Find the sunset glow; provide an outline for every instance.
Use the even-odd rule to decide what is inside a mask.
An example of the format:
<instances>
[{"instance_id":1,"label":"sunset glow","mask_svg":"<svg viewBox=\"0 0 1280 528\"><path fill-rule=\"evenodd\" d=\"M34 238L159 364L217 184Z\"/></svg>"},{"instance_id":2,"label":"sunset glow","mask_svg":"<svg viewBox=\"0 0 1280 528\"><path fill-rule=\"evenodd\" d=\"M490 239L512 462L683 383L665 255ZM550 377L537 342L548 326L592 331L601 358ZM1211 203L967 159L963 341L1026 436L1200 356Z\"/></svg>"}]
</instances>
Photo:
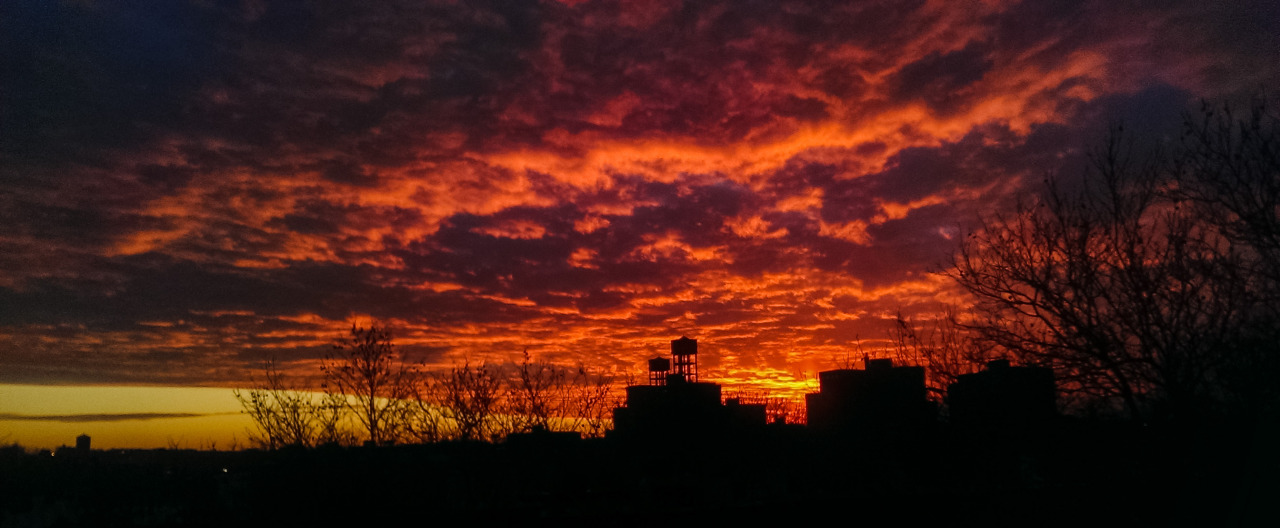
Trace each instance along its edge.
<instances>
[{"instance_id":1,"label":"sunset glow","mask_svg":"<svg viewBox=\"0 0 1280 528\"><path fill-rule=\"evenodd\" d=\"M0 389L0 438L46 446L52 439L11 416L141 412L222 413L229 409L191 396L214 390L247 386L268 358L296 375L314 376L318 362L352 321L386 323L404 357L430 370L464 362L513 362L526 349L537 358L643 378L644 359L667 354L670 340L683 335L699 340L701 377L737 390L796 398L814 389L814 375L862 353L884 354L894 313L926 317L964 298L937 273L973 221L1037 191L1045 174L1080 172L1102 132L1117 121L1143 125L1155 140L1175 135L1183 113L1203 98L1242 100L1280 85L1280 13L1265 3L1176 2L1152 9L1113 2L703 2L549 1L535 2L337 2L288 7L272 2L159 2L127 7L95 2L21 2L0 8L3 60L0 101L0 384L57 385L83 402L104 385L206 387L159 407L53 405L31 389ZM243 416L200 414L234 430L243 430ZM163 445L160 435L112 445Z\"/></svg>"}]
</instances>

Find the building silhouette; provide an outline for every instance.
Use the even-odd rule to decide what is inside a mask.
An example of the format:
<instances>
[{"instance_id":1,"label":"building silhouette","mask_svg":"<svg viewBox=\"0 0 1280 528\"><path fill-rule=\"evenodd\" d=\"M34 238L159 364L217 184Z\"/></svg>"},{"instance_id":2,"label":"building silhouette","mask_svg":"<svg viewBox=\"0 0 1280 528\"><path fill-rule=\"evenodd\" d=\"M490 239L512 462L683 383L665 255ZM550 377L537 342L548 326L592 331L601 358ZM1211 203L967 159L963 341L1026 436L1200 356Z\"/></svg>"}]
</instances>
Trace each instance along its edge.
<instances>
[{"instance_id":1,"label":"building silhouette","mask_svg":"<svg viewBox=\"0 0 1280 528\"><path fill-rule=\"evenodd\" d=\"M614 410L614 428L610 435L622 437L647 436L684 436L717 435L765 425L765 405L744 403L733 397L721 403L722 389L718 384L699 381L697 367L697 340L683 337L671 341L671 359L657 357L648 361L648 384L626 386L626 404Z\"/></svg>"},{"instance_id":2,"label":"building silhouette","mask_svg":"<svg viewBox=\"0 0 1280 528\"><path fill-rule=\"evenodd\" d=\"M923 432L935 422L937 413L936 405L927 399L923 366L894 366L891 359L865 360L864 369L842 369L820 372L818 376L820 385L819 392L805 395L810 430L821 433L859 435L868 437Z\"/></svg>"},{"instance_id":3,"label":"building silhouette","mask_svg":"<svg viewBox=\"0 0 1280 528\"><path fill-rule=\"evenodd\" d=\"M1056 417L1056 389L1052 370L1044 367L1011 366L1007 359L989 361L984 371L959 376L957 381L948 387L947 394L951 423L958 426L1007 426L1039 423Z\"/></svg>"}]
</instances>

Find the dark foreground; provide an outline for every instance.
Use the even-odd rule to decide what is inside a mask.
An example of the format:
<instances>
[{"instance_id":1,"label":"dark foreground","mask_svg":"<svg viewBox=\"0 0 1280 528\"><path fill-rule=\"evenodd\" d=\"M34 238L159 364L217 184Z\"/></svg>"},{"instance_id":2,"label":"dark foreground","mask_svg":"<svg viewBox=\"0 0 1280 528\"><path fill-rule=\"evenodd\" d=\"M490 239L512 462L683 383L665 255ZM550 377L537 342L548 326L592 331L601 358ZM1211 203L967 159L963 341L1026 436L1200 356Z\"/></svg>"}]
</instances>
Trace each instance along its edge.
<instances>
[{"instance_id":1,"label":"dark foreground","mask_svg":"<svg viewBox=\"0 0 1280 528\"><path fill-rule=\"evenodd\" d=\"M0 526L210 526L549 525L639 526L743 523L786 526L834 519L839 525L1058 526L1277 526L1280 491L1280 447L1275 426L1206 427L1177 431L1124 426L1061 423L1035 430L945 431L868 442L813 435L800 428L779 428L731 439L615 439L584 441L530 435L501 444L450 443L421 446L237 452L179 451L95 451L77 456L41 456L10 451L0 455Z\"/></svg>"}]
</instances>

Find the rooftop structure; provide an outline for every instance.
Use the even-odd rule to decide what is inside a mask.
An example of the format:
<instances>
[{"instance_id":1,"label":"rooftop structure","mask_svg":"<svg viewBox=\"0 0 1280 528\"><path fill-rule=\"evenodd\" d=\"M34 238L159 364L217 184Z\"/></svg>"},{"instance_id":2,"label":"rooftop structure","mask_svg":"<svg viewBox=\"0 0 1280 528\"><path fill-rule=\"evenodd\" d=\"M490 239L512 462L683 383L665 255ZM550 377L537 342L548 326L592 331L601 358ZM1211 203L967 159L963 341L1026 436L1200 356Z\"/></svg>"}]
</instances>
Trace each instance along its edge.
<instances>
[{"instance_id":1,"label":"rooftop structure","mask_svg":"<svg viewBox=\"0 0 1280 528\"><path fill-rule=\"evenodd\" d=\"M626 405L614 410L614 433L624 435L664 435L677 434L692 435L712 433L740 426L765 425L765 410L763 405L742 403L734 398L722 405L721 385L698 381L697 360L697 340L684 337L670 341L672 359L654 358L648 361L648 385L634 385L626 388Z\"/></svg>"},{"instance_id":2,"label":"rooftop structure","mask_svg":"<svg viewBox=\"0 0 1280 528\"><path fill-rule=\"evenodd\" d=\"M1011 366L1009 360L996 360L988 363L984 371L959 376L957 381L949 386L947 393L951 422L956 425L1010 425L1035 423L1053 418L1057 414L1055 384L1052 369L1041 367Z\"/></svg>"},{"instance_id":3,"label":"rooftop structure","mask_svg":"<svg viewBox=\"0 0 1280 528\"><path fill-rule=\"evenodd\" d=\"M819 373L820 392L806 395L809 426L819 431L854 433L881 433L906 429L919 429L933 422L936 417L936 406L926 398L923 367L907 366L894 366L891 359L866 360L864 369L839 369Z\"/></svg>"}]
</instances>

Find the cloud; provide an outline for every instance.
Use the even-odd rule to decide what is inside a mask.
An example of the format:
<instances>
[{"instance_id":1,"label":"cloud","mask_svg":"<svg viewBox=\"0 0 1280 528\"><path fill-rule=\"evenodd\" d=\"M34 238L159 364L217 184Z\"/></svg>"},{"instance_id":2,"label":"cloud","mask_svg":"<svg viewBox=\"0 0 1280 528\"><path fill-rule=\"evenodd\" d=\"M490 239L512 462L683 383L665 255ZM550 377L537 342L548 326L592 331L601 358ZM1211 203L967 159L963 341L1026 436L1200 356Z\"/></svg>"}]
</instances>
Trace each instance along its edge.
<instances>
[{"instance_id":1,"label":"cloud","mask_svg":"<svg viewBox=\"0 0 1280 528\"><path fill-rule=\"evenodd\" d=\"M942 2L593 2L385 2L377 3L172 2L153 10L113 4L10 2L0 18L5 103L0 108L0 317L0 372L6 381L235 383L270 356L306 374L351 320L380 320L392 325L406 354L437 367L469 357L507 358L527 347L539 355L627 371L679 333L698 337L718 355L709 373L731 382L802 392L804 371L831 367L858 336L874 340L896 309L926 310L956 296L933 274L965 224L1036 192L1045 174L1079 174L1089 149L1117 119L1150 143L1169 139L1188 104L1202 97L1236 101L1280 80L1272 55L1279 32L1272 4L1175 2L1156 7L1100 2L980 2L959 9Z\"/></svg>"},{"instance_id":2,"label":"cloud","mask_svg":"<svg viewBox=\"0 0 1280 528\"><path fill-rule=\"evenodd\" d=\"M90 414L56 415L30 415L7 413L0 413L0 420L27 421L47 421L65 423L106 422L184 418L194 418L210 416L238 414L234 412L225 412L223 413L112 413Z\"/></svg>"},{"instance_id":3,"label":"cloud","mask_svg":"<svg viewBox=\"0 0 1280 528\"><path fill-rule=\"evenodd\" d=\"M893 96L905 100L922 99L933 111L943 115L950 114L962 107L966 100L976 95L974 86L993 66L993 62L987 58L984 44L972 43L961 50L945 53L933 52L923 58L904 66L892 75L889 81Z\"/></svg>"}]
</instances>

